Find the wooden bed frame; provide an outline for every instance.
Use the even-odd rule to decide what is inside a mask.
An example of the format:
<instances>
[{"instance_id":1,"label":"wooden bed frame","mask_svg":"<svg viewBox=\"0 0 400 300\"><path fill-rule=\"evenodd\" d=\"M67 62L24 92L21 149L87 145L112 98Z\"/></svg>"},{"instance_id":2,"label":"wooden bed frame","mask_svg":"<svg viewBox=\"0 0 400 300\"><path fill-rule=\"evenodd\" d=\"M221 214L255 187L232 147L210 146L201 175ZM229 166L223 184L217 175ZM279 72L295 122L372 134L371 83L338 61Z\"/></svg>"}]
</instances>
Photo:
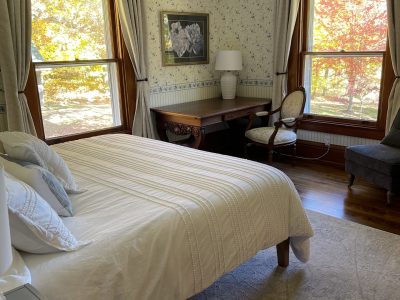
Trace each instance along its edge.
<instances>
[{"instance_id":1,"label":"wooden bed frame","mask_svg":"<svg viewBox=\"0 0 400 300\"><path fill-rule=\"evenodd\" d=\"M289 238L276 245L277 254L278 264L281 268L282 267L286 268L289 264L289 248L290 240Z\"/></svg>"}]
</instances>

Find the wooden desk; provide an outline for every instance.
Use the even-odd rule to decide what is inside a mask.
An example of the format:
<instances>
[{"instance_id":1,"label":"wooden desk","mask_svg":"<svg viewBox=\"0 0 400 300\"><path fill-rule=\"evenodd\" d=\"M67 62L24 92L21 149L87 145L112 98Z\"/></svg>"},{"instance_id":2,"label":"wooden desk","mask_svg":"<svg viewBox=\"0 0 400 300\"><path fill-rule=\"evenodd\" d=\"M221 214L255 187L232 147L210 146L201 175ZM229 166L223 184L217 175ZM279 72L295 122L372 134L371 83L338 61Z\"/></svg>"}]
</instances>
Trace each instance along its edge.
<instances>
[{"instance_id":1,"label":"wooden desk","mask_svg":"<svg viewBox=\"0 0 400 300\"><path fill-rule=\"evenodd\" d=\"M191 138L187 145L194 148L200 148L204 139L206 126L239 118L249 116L260 111L269 110L271 106L271 99L251 98L237 97L236 99L228 100L224 100L220 98L216 98L196 101L160 107L150 108L156 115L157 129L160 139L164 141L169 141L166 133L167 129L177 135L184 135L191 134Z\"/></svg>"}]
</instances>

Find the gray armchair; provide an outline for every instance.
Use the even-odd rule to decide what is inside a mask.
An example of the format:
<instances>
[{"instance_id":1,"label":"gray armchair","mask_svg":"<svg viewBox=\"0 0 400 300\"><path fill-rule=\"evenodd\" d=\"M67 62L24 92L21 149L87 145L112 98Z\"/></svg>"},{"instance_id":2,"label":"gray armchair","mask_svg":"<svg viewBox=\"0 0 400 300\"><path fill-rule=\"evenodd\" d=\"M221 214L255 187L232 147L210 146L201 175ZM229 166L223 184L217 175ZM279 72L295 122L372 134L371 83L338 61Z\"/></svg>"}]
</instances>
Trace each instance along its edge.
<instances>
[{"instance_id":1,"label":"gray armchair","mask_svg":"<svg viewBox=\"0 0 400 300\"><path fill-rule=\"evenodd\" d=\"M395 194L400 192L400 110L399 110L388 135L382 140L380 144L374 145L362 145L347 147L345 153L345 166L346 170L349 174L349 188L353 185L355 177L361 177L387 190L387 204L391 203Z\"/></svg>"}]
</instances>

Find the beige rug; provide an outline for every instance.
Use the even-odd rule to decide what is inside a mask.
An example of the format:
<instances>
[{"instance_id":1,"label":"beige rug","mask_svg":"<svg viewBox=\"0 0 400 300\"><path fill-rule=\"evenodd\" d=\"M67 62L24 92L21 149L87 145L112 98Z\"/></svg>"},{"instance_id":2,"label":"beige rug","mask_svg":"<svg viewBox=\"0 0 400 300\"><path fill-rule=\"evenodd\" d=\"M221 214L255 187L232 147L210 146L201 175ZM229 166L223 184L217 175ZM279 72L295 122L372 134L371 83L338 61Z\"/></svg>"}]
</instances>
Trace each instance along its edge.
<instances>
[{"instance_id":1,"label":"beige rug","mask_svg":"<svg viewBox=\"0 0 400 300\"><path fill-rule=\"evenodd\" d=\"M197 300L208 299L272 299L276 300L285 299L385 299L400 299L400 236L375 229L352 222L338 219L315 212L307 211L316 235L312 239L311 260L306 264L301 264L291 252L289 268L285 269L277 267L275 248L259 252L256 256L233 271L225 275L203 292L192 298Z\"/></svg>"}]
</instances>

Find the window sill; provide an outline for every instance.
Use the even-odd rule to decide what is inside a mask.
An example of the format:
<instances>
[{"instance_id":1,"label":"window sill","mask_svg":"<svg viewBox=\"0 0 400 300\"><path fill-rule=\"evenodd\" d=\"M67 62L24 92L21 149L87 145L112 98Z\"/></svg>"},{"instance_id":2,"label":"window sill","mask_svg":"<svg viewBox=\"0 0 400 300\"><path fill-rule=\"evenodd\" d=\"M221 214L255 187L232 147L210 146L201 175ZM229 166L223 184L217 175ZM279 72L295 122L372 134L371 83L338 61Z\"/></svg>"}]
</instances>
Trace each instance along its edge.
<instances>
[{"instance_id":1,"label":"window sill","mask_svg":"<svg viewBox=\"0 0 400 300\"><path fill-rule=\"evenodd\" d=\"M335 118L316 116L310 115L306 115L303 119L300 124L299 129L329 133L341 135L358 137L379 140L383 138L385 132L384 128L379 128L376 122L361 121L355 120L350 120Z\"/></svg>"},{"instance_id":2,"label":"window sill","mask_svg":"<svg viewBox=\"0 0 400 300\"><path fill-rule=\"evenodd\" d=\"M127 129L122 126L118 126L118 127L107 128L93 131L76 134L74 134L58 137L53 138L45 139L45 142L50 145L55 144L71 141L85 138L102 135L106 134L119 133L127 133L131 134L131 132Z\"/></svg>"}]
</instances>

